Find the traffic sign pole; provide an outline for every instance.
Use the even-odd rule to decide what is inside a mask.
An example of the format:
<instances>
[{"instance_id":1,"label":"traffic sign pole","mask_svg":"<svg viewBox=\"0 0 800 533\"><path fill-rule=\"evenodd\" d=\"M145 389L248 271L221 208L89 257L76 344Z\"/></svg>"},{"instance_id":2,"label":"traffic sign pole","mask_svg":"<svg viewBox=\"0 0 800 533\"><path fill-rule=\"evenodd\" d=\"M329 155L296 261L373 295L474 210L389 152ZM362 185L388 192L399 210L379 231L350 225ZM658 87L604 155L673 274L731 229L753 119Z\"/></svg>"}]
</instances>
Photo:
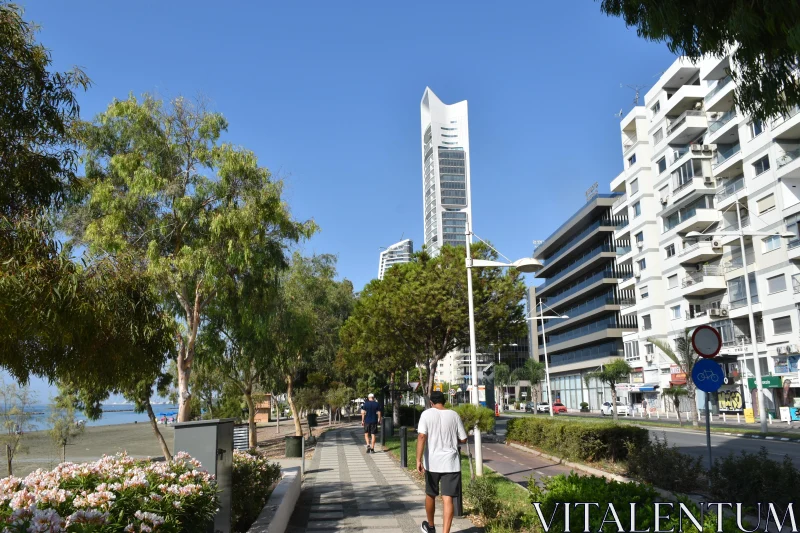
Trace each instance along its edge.
<instances>
[{"instance_id":1,"label":"traffic sign pole","mask_svg":"<svg viewBox=\"0 0 800 533\"><path fill-rule=\"evenodd\" d=\"M721 351L721 337L716 329L709 326L700 326L692 333L692 347L703 359L696 361L692 370L692 380L696 387L705 393L706 433L709 462L709 474L713 465L712 453L710 437L710 393L717 391L725 381L725 376L719 364L712 359Z\"/></svg>"}]
</instances>

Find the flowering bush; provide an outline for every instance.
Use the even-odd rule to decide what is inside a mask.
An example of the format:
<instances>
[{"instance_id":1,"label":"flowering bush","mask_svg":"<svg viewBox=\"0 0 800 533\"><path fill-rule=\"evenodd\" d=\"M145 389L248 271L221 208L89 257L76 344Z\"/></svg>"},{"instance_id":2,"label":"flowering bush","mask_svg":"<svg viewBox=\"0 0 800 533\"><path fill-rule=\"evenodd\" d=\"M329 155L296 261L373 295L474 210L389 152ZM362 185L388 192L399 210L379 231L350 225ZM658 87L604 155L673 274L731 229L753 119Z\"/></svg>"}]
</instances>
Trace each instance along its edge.
<instances>
[{"instance_id":1,"label":"flowering bush","mask_svg":"<svg viewBox=\"0 0 800 533\"><path fill-rule=\"evenodd\" d=\"M0 480L0 523L3 533L100 533L123 532L192 533L204 530L212 522L217 506L216 486L212 476L198 469L201 464L184 453L178 453L171 462L154 462L135 460L124 454L104 457L97 462L80 464L62 463L52 471L38 470L21 479L12 476Z\"/></svg>"},{"instance_id":2,"label":"flowering bush","mask_svg":"<svg viewBox=\"0 0 800 533\"><path fill-rule=\"evenodd\" d=\"M232 519L233 531L239 533L246 532L257 518L270 496L272 484L280 478L280 465L270 462L262 455L252 450L247 452L234 451L233 461L232 490Z\"/></svg>"}]
</instances>

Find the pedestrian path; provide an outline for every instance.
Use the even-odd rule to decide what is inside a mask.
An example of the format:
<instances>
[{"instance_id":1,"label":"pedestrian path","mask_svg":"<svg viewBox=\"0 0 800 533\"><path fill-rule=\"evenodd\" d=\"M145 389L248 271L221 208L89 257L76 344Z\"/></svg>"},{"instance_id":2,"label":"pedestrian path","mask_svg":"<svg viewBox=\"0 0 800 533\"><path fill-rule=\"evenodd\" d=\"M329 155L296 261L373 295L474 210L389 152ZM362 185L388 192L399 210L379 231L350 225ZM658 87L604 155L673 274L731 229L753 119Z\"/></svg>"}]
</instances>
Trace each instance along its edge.
<instances>
[{"instance_id":1,"label":"pedestrian path","mask_svg":"<svg viewBox=\"0 0 800 533\"><path fill-rule=\"evenodd\" d=\"M319 447L307 471L302 491L286 533L324 533L328 531L351 532L411 533L420 531L421 522L425 519L424 492L387 453L366 454L362 429L359 425L326 431L318 443ZM465 518L454 518L452 532L468 531L474 533L482 530ZM441 502L437 502L435 526L442 532L442 515Z\"/></svg>"}]
</instances>

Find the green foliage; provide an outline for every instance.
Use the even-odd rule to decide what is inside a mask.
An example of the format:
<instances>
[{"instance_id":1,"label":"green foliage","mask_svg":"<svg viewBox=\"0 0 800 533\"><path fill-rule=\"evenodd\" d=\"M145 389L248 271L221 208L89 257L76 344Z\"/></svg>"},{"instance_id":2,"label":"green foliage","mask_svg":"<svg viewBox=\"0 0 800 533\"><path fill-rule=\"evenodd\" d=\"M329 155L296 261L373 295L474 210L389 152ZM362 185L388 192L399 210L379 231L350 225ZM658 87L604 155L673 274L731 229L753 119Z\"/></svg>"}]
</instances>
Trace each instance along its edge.
<instances>
[{"instance_id":1,"label":"green foliage","mask_svg":"<svg viewBox=\"0 0 800 533\"><path fill-rule=\"evenodd\" d=\"M654 442L649 442L642 445L632 442L628 446L628 452L627 465L628 475L634 479L655 485L663 489L684 493L688 493L700 487L700 474L703 470L701 457L695 457L682 453L674 446L670 447L665 436L663 441L656 437Z\"/></svg>"},{"instance_id":2,"label":"green foliage","mask_svg":"<svg viewBox=\"0 0 800 533\"><path fill-rule=\"evenodd\" d=\"M487 476L481 476L470 480L466 486L463 494L473 507L476 513L485 519L490 519L496 517L500 508L500 502L498 496L498 488L495 480Z\"/></svg>"},{"instance_id":3,"label":"green foliage","mask_svg":"<svg viewBox=\"0 0 800 533\"><path fill-rule=\"evenodd\" d=\"M633 426L610 423L593 423L574 421L565 421L548 418L535 418L531 417L510 419L507 428L507 439L540 449L567 459L582 461L598 461L602 460L619 461L626 459L628 455L628 447L632 444L638 447L645 446L648 442L648 430Z\"/></svg>"},{"instance_id":4,"label":"green foliage","mask_svg":"<svg viewBox=\"0 0 800 533\"><path fill-rule=\"evenodd\" d=\"M512 374L510 369L508 365L500 363L494 366L494 382L497 387L505 387L512 382Z\"/></svg>"},{"instance_id":5,"label":"green foliage","mask_svg":"<svg viewBox=\"0 0 800 533\"><path fill-rule=\"evenodd\" d=\"M343 367L385 370L389 372L405 371L413 367L420 368L423 379L423 390L426 395L432 390L436 365L447 353L469 343L467 280L464 248L444 246L434 258L425 249L414 255L411 262L393 267L382 280L371 280L360 294L352 315L341 330ZM525 334L524 311L520 303L524 296L525 287L520 274L513 269L481 268L473 270L476 335L479 344L487 344L501 337L506 338ZM472 247L473 258L493 259L496 253L482 244Z\"/></svg>"},{"instance_id":6,"label":"green foliage","mask_svg":"<svg viewBox=\"0 0 800 533\"><path fill-rule=\"evenodd\" d=\"M423 411L422 406L400 405L400 426L411 427L415 427L418 422ZM386 411L385 415L388 419L393 416L393 410L391 406L386 406Z\"/></svg>"},{"instance_id":7,"label":"green foliage","mask_svg":"<svg viewBox=\"0 0 800 533\"><path fill-rule=\"evenodd\" d=\"M299 410L313 410L322 408L324 403L323 395L315 388L300 388L295 391L294 396L294 400Z\"/></svg>"},{"instance_id":8,"label":"green foliage","mask_svg":"<svg viewBox=\"0 0 800 533\"><path fill-rule=\"evenodd\" d=\"M675 349L666 341L662 339L648 338L648 342L651 342L675 364L679 366L681 370L686 376L686 395L692 405L695 405L696 389L692 379L692 372L694 365L700 358L694 350L691 340L692 329L686 328L681 335L674 339L675 345ZM693 425L699 426L698 414L696 409L690 409ZM672 396L677 408L680 401L678 397ZM676 390L675 394L679 396L684 394Z\"/></svg>"},{"instance_id":9,"label":"green foliage","mask_svg":"<svg viewBox=\"0 0 800 533\"><path fill-rule=\"evenodd\" d=\"M598 503L600 508L591 507L589 524L584 526L584 506L570 505L570 526L576 530L589 530L595 532L615 533L619 530L613 522L610 513L606 524L602 523L606 509L609 503L613 504L622 525L626 529L631 523L631 504L636 504L635 522L637 530L650 531L655 529L654 503L662 501L660 494L652 487L634 482L624 483L594 476L580 476L573 473L568 476L560 475L542 479L543 487L537 486L532 477L529 486L531 503L538 503L545 521L552 519L550 531L566 531L564 505L588 502ZM679 531L679 519L675 502L675 510L670 515L670 520L661 521L661 531ZM704 514L703 531L717 531L717 516L711 512ZM699 520L700 514L698 506L686 498L678 497L678 502L683 503ZM738 531L735 518L729 516L723 520L723 531ZM688 519L684 519L682 532L701 533ZM542 524L538 516L534 520L534 524ZM736 501L726 499L718 501Z\"/></svg>"},{"instance_id":10,"label":"green foliage","mask_svg":"<svg viewBox=\"0 0 800 533\"><path fill-rule=\"evenodd\" d=\"M606 14L623 18L627 26L636 28L639 36L652 41L666 42L670 51L697 60L707 54L720 58L730 51L733 69L727 69L736 82L735 103L745 115L761 120L787 113L793 106L800 105L800 82L796 74L800 53L800 3L790 1L752 0L748 2L687 0L602 0L601 9Z\"/></svg>"},{"instance_id":11,"label":"green foliage","mask_svg":"<svg viewBox=\"0 0 800 533\"><path fill-rule=\"evenodd\" d=\"M23 440L25 433L33 429L35 425L32 421L33 417L31 407L35 400L28 386L13 383L7 384L0 382L0 423L2 423L2 433L0 433L0 443L2 447L0 453L5 452L7 461L7 473L10 477L13 473L13 459L17 453L25 451Z\"/></svg>"},{"instance_id":12,"label":"green foliage","mask_svg":"<svg viewBox=\"0 0 800 533\"><path fill-rule=\"evenodd\" d=\"M684 421L681 419L679 407L680 407L680 401L681 397L688 396L688 391L685 387L679 386L672 386L661 390L662 395L667 398L671 398L674 407L678 417L679 425L682 426Z\"/></svg>"},{"instance_id":13,"label":"green foliage","mask_svg":"<svg viewBox=\"0 0 800 533\"><path fill-rule=\"evenodd\" d=\"M457 406L454 410L461 419L468 432L477 424L480 432L487 433L493 430L495 425L495 415L493 410L488 408L467 403Z\"/></svg>"},{"instance_id":14,"label":"green foliage","mask_svg":"<svg viewBox=\"0 0 800 533\"><path fill-rule=\"evenodd\" d=\"M612 394L612 413L615 421L618 419L617 406L616 384L624 380L627 380L632 370L631 366L623 359L616 359L604 365L600 371L585 373L585 379L595 378L604 383L609 384Z\"/></svg>"},{"instance_id":15,"label":"green foliage","mask_svg":"<svg viewBox=\"0 0 800 533\"><path fill-rule=\"evenodd\" d=\"M716 459L710 472L711 496L719 501L727 501L740 502L752 510L760 502L773 502L778 508L785 509L790 503L800 501L800 473L788 455L780 462L769 459L767 449L761 446L760 452L754 454L743 451L738 456L731 453L726 457Z\"/></svg>"},{"instance_id":16,"label":"green foliage","mask_svg":"<svg viewBox=\"0 0 800 533\"><path fill-rule=\"evenodd\" d=\"M51 409L51 413L49 419L49 423L51 427L48 432L55 446L59 448L62 454L62 461L66 461L66 447L77 439L84 432L84 424L78 422L75 417L75 407L76 399L72 394L63 392L56 397Z\"/></svg>"},{"instance_id":17,"label":"green foliage","mask_svg":"<svg viewBox=\"0 0 800 533\"><path fill-rule=\"evenodd\" d=\"M276 463L270 463L266 457L255 450L250 450L246 452L234 452L232 479L232 492L231 496L232 508L232 528L235 533L245 533L257 518L271 495L273 484L279 480L281 475L280 465Z\"/></svg>"}]
</instances>

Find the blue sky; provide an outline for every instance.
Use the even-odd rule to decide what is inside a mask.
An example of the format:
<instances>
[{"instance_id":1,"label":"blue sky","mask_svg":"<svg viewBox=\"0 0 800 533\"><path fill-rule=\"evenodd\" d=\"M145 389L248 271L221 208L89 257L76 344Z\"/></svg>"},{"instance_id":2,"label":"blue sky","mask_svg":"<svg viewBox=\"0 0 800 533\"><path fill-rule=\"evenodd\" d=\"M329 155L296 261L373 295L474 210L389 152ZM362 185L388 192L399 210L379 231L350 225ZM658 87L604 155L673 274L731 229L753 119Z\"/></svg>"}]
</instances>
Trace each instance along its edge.
<instances>
[{"instance_id":1,"label":"blue sky","mask_svg":"<svg viewBox=\"0 0 800 533\"><path fill-rule=\"evenodd\" d=\"M21 0L27 18L41 25L40 41L52 50L56 68L83 67L94 84L80 99L85 119L102 111L113 98L153 91L165 97L202 95L231 122L227 140L255 151L262 164L286 179L287 199L296 218L315 218L322 231L302 247L306 253L337 253L341 276L352 280L358 290L377 274L379 248L408 237L422 244L422 209L419 102L427 85L446 103L469 100L473 217L474 231L512 259L532 254L532 240L544 239L585 201L584 191L597 180L603 193L622 167L618 112L631 110L634 93L620 83L650 87L674 59L664 45L641 40L618 19L605 17L594 0L565 0L561 2L275 2L143 1L136 2Z\"/></svg>"}]
</instances>

